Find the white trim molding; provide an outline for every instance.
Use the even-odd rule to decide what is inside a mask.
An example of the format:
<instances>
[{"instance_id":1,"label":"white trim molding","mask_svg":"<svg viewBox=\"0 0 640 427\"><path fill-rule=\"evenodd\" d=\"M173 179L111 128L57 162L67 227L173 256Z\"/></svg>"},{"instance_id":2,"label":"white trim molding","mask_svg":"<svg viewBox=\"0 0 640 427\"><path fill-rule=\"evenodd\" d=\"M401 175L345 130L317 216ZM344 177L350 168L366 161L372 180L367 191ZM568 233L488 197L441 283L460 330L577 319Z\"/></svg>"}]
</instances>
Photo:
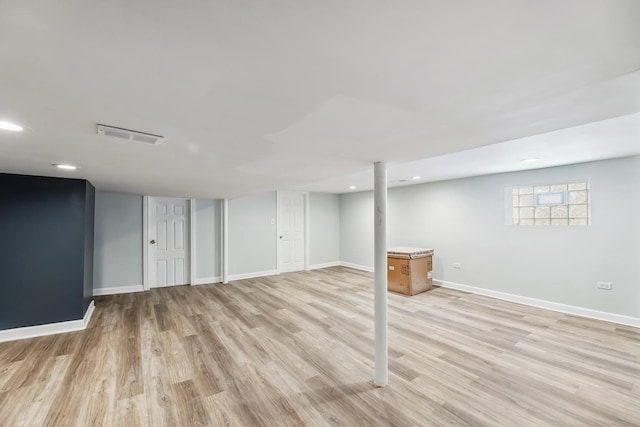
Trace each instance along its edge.
<instances>
[{"instance_id":1,"label":"white trim molding","mask_svg":"<svg viewBox=\"0 0 640 427\"><path fill-rule=\"evenodd\" d=\"M52 323L48 324L25 327L9 329L0 331L0 342L12 341L62 333L84 330L88 326L95 308L94 300L92 300L83 318L76 320Z\"/></svg>"},{"instance_id":2,"label":"white trim molding","mask_svg":"<svg viewBox=\"0 0 640 427\"><path fill-rule=\"evenodd\" d=\"M275 235L276 241L276 274L280 274L281 253L280 242L281 229L280 220L281 219L280 208L281 190L276 190L276 237Z\"/></svg>"},{"instance_id":3,"label":"white trim molding","mask_svg":"<svg viewBox=\"0 0 640 427\"><path fill-rule=\"evenodd\" d=\"M636 327L640 327L640 318L622 315L559 303L506 293L457 283L434 279L433 283L446 288L458 290L521 304L577 316L606 321Z\"/></svg>"},{"instance_id":4,"label":"white trim molding","mask_svg":"<svg viewBox=\"0 0 640 427\"><path fill-rule=\"evenodd\" d=\"M370 272L374 272L374 267L372 267L361 265L345 262L339 262L341 266L355 269Z\"/></svg>"},{"instance_id":5,"label":"white trim molding","mask_svg":"<svg viewBox=\"0 0 640 427\"><path fill-rule=\"evenodd\" d=\"M93 300L91 300L83 319L83 329L87 328L89 324L95 309L95 304Z\"/></svg>"},{"instance_id":6,"label":"white trim molding","mask_svg":"<svg viewBox=\"0 0 640 427\"><path fill-rule=\"evenodd\" d=\"M309 265L308 270L313 270L327 268L331 267L340 266L342 265L342 263L338 261L333 262L324 263Z\"/></svg>"},{"instance_id":7,"label":"white trim molding","mask_svg":"<svg viewBox=\"0 0 640 427\"><path fill-rule=\"evenodd\" d=\"M222 219L221 223L222 229L222 257L221 261L222 271L222 283L227 284L229 280L229 221L229 199L225 198L222 203Z\"/></svg>"},{"instance_id":8,"label":"white trim molding","mask_svg":"<svg viewBox=\"0 0 640 427\"><path fill-rule=\"evenodd\" d=\"M310 192L303 192L304 198L304 270L310 270L310 230Z\"/></svg>"},{"instance_id":9,"label":"white trim molding","mask_svg":"<svg viewBox=\"0 0 640 427\"><path fill-rule=\"evenodd\" d=\"M144 286L140 285L135 286L116 287L104 288L95 288L93 291L93 295L96 296L109 295L130 293L145 292Z\"/></svg>"},{"instance_id":10,"label":"white trim molding","mask_svg":"<svg viewBox=\"0 0 640 427\"><path fill-rule=\"evenodd\" d=\"M228 280L231 281L247 279L262 277L276 275L278 274L277 270L268 270L270 271L266 271L249 273L230 275L228 276Z\"/></svg>"},{"instance_id":11,"label":"white trim molding","mask_svg":"<svg viewBox=\"0 0 640 427\"><path fill-rule=\"evenodd\" d=\"M190 221L189 225L190 239L190 278L189 282L191 286L196 285L196 235L197 231L196 216L196 199L190 197L189 202L189 209Z\"/></svg>"},{"instance_id":12,"label":"white trim molding","mask_svg":"<svg viewBox=\"0 0 640 427\"><path fill-rule=\"evenodd\" d=\"M215 276L217 277L204 278L200 278L195 280L195 285L203 285L208 284L221 283L223 279L222 278L221 276Z\"/></svg>"},{"instance_id":13,"label":"white trim molding","mask_svg":"<svg viewBox=\"0 0 640 427\"><path fill-rule=\"evenodd\" d=\"M148 216L149 200L149 196L143 196L143 237L142 241L143 257L143 290L150 290L149 275L148 250Z\"/></svg>"}]
</instances>

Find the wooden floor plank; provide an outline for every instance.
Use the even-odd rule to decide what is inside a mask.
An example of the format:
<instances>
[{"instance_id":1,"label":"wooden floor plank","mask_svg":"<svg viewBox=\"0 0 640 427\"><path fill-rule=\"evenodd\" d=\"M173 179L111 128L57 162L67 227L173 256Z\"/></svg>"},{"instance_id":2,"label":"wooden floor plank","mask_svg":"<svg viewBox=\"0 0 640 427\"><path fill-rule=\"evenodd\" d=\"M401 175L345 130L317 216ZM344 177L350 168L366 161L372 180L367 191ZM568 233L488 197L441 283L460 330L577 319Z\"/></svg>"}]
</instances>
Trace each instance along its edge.
<instances>
[{"instance_id":1,"label":"wooden floor plank","mask_svg":"<svg viewBox=\"0 0 640 427\"><path fill-rule=\"evenodd\" d=\"M142 293L97 297L93 321L85 331L0 344L0 426L354 426L568 426L597 425L640 426L640 329L567 315L439 287L412 297L389 294L389 387L379 389L373 385L373 275L339 266L332 268L217 284L156 289Z\"/></svg>"}]
</instances>

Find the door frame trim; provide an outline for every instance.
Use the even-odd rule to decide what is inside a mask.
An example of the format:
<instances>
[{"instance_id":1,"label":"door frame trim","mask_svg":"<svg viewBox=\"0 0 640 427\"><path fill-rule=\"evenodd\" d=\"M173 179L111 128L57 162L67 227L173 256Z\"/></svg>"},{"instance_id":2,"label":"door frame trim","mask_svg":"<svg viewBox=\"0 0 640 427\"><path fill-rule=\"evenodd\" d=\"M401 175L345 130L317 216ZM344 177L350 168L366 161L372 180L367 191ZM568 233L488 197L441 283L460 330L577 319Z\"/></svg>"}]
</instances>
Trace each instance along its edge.
<instances>
[{"instance_id":1,"label":"door frame trim","mask_svg":"<svg viewBox=\"0 0 640 427\"><path fill-rule=\"evenodd\" d=\"M149 280L150 274L149 270L150 266L149 259L148 242L149 206L151 197L158 198L168 198L188 201L189 211L188 220L189 218L189 236L190 240L189 251L189 285L194 286L196 283L196 230L195 209L196 199L192 198L173 197L151 196L145 195L143 198L143 231L142 235L143 265L143 290L147 291L151 289Z\"/></svg>"},{"instance_id":2,"label":"door frame trim","mask_svg":"<svg viewBox=\"0 0 640 427\"><path fill-rule=\"evenodd\" d=\"M309 251L310 221L309 217L310 209L310 192L296 191L276 190L276 237L275 235L276 242L276 274L281 274L281 266L280 264L282 259L279 238L281 231L280 216L281 218L280 207L280 200L283 193L294 193L303 195L303 222L304 226L303 239L304 252L303 257L304 258L303 271L309 270L309 258L310 260Z\"/></svg>"},{"instance_id":3,"label":"door frame trim","mask_svg":"<svg viewBox=\"0 0 640 427\"><path fill-rule=\"evenodd\" d=\"M148 243L148 223L149 201L150 196L143 196L143 236L142 240L143 258L143 287L144 291L150 290L149 275L148 248L147 241Z\"/></svg>"},{"instance_id":4,"label":"door frame trim","mask_svg":"<svg viewBox=\"0 0 640 427\"><path fill-rule=\"evenodd\" d=\"M189 211L190 220L189 224L190 246L189 253L190 251L190 267L189 278L190 286L196 286L196 232L195 234L196 227L196 199L190 197L189 202Z\"/></svg>"}]
</instances>

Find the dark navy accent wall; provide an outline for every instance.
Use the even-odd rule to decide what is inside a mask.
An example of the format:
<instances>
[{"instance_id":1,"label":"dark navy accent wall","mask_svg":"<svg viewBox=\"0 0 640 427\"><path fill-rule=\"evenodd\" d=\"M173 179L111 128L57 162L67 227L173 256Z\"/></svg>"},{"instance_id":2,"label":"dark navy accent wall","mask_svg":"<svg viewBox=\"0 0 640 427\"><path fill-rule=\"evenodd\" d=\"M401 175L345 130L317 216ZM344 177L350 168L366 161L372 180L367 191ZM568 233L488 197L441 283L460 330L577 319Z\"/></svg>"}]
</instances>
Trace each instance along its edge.
<instances>
[{"instance_id":1,"label":"dark navy accent wall","mask_svg":"<svg viewBox=\"0 0 640 427\"><path fill-rule=\"evenodd\" d=\"M83 317L93 298L93 274L94 252L94 236L95 202L95 189L91 183L85 181L86 186L85 191L85 227L84 236L85 240L84 245L84 267L83 290Z\"/></svg>"},{"instance_id":2,"label":"dark navy accent wall","mask_svg":"<svg viewBox=\"0 0 640 427\"><path fill-rule=\"evenodd\" d=\"M84 262L88 256L92 261L93 241L93 187L83 180L0 174L0 330L65 321L82 319L87 306L85 291L86 277L92 277L92 263Z\"/></svg>"}]
</instances>

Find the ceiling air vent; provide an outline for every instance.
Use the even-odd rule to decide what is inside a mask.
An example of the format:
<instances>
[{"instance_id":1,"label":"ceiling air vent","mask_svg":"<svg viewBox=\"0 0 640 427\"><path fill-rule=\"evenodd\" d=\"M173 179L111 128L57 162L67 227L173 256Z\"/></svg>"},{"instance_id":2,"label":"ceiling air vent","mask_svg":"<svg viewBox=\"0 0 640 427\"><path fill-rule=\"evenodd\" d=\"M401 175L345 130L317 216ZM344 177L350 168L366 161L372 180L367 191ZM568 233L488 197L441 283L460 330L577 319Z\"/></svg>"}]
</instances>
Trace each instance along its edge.
<instances>
[{"instance_id":1,"label":"ceiling air vent","mask_svg":"<svg viewBox=\"0 0 640 427\"><path fill-rule=\"evenodd\" d=\"M102 136L107 136L139 142L152 145L158 145L164 141L164 137L161 136L132 130L121 128L99 124L97 126L97 133Z\"/></svg>"}]
</instances>

